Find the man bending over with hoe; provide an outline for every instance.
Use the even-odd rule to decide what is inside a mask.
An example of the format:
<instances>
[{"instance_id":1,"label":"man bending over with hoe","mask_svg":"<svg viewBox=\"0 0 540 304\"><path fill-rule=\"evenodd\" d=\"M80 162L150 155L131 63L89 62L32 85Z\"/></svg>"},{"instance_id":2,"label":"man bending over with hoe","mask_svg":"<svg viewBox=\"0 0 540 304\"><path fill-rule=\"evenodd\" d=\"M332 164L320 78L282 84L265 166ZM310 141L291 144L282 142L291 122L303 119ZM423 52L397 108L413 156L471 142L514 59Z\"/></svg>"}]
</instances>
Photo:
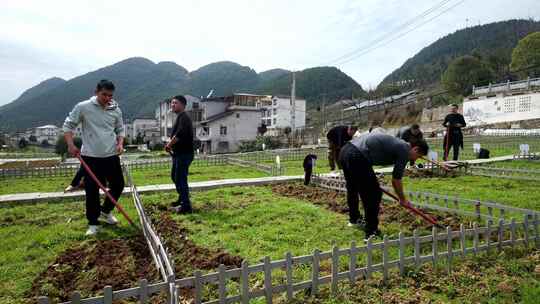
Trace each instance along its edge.
<instances>
[{"instance_id":1,"label":"man bending over with hoe","mask_svg":"<svg viewBox=\"0 0 540 304\"><path fill-rule=\"evenodd\" d=\"M392 185L399 198L399 204L408 205L409 203L404 194L402 180L407 163L426 155L429 149L427 144L423 139L411 144L393 136L379 133L370 133L354 139L345 145L341 151L339 160L343 169L347 192L347 202L349 209L349 226L358 225L364 229L366 240L373 236L382 235L378 228L378 221L379 207L382 196L382 191L373 169L373 165L394 165L392 176ZM359 212L359 194L362 201L365 218L365 224Z\"/></svg>"}]
</instances>

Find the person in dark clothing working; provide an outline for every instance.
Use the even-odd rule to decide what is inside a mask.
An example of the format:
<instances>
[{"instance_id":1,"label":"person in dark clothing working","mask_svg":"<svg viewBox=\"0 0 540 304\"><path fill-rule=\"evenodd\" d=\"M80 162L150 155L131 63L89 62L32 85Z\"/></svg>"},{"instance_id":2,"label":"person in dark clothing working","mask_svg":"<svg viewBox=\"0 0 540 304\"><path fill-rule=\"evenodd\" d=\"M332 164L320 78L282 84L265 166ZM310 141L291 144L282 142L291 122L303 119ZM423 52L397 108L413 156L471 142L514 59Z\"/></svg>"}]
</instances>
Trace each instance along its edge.
<instances>
[{"instance_id":1,"label":"person in dark clothing working","mask_svg":"<svg viewBox=\"0 0 540 304\"><path fill-rule=\"evenodd\" d=\"M171 103L171 109L177 116L171 134L170 140L165 147L165 150L172 155L172 161L171 178L175 184L179 197L177 201L173 202L172 210L179 213L192 213L192 208L189 194L188 177L189 167L194 158L194 141L192 121L185 111L187 102L184 96L179 95L172 98Z\"/></svg>"},{"instance_id":2,"label":"person in dark clothing working","mask_svg":"<svg viewBox=\"0 0 540 304\"><path fill-rule=\"evenodd\" d=\"M77 171L69 186L65 188L64 193L71 192L79 190L84 189L84 181L82 180L84 176L84 172L85 172L84 168L81 166Z\"/></svg>"},{"instance_id":3,"label":"person in dark clothing working","mask_svg":"<svg viewBox=\"0 0 540 304\"><path fill-rule=\"evenodd\" d=\"M458 111L458 105L453 103L450 107L450 113L446 116L444 121L442 125L447 128L446 134L443 142L444 156L444 160L447 161L449 153L450 145L453 149L453 159L454 161L458 160L460 146L463 150L463 135L461 129L466 126L465 120L463 116Z\"/></svg>"},{"instance_id":4,"label":"person in dark clothing working","mask_svg":"<svg viewBox=\"0 0 540 304\"><path fill-rule=\"evenodd\" d=\"M308 154L304 159L303 163L304 173L305 171L304 185L309 185L311 178L313 170L317 157L316 155L312 154Z\"/></svg>"},{"instance_id":5,"label":"person in dark clothing working","mask_svg":"<svg viewBox=\"0 0 540 304\"><path fill-rule=\"evenodd\" d=\"M328 154L329 165L331 170L334 171L337 162L338 169L341 169L341 166L338 161L341 148L349 141L351 140L357 129L355 126L336 126L329 130L327 134L328 143L329 147Z\"/></svg>"},{"instance_id":6,"label":"person in dark clothing working","mask_svg":"<svg viewBox=\"0 0 540 304\"><path fill-rule=\"evenodd\" d=\"M364 210L365 222L364 230L366 240L371 236L380 234L378 227L379 206L382 196L382 192L373 168L374 165L394 165L392 176L392 184L395 191L400 200L400 204L409 204L404 194L402 180L407 162L414 161L422 156L427 155L429 147L424 140L420 140L411 145L393 136L379 133L371 133L353 139L342 148L340 155L340 160L346 182L347 196L347 202L349 209L349 226L364 225L359 211L359 194L362 201Z\"/></svg>"},{"instance_id":7,"label":"person in dark clothing working","mask_svg":"<svg viewBox=\"0 0 540 304\"><path fill-rule=\"evenodd\" d=\"M402 127L398 132L396 136L396 137L401 139L407 142L412 144L418 142L419 140L423 140L423 134L418 124L413 124L410 126ZM414 165L414 161L410 161L410 166Z\"/></svg>"},{"instance_id":8,"label":"person in dark clothing working","mask_svg":"<svg viewBox=\"0 0 540 304\"><path fill-rule=\"evenodd\" d=\"M398 132L396 136L396 137L401 139L411 144L423 139L423 133L420 129L420 126L417 124L413 124L410 126L402 127Z\"/></svg>"}]
</instances>

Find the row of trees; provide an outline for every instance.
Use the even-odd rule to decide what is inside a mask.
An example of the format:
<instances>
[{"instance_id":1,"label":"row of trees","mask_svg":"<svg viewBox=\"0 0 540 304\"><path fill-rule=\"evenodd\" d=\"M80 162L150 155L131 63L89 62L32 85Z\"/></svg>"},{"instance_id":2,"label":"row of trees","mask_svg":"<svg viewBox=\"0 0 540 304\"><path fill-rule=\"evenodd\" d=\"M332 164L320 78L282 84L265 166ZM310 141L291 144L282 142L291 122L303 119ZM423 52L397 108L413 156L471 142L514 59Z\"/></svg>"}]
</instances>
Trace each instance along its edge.
<instances>
[{"instance_id":1,"label":"row of trees","mask_svg":"<svg viewBox=\"0 0 540 304\"><path fill-rule=\"evenodd\" d=\"M536 32L530 34L519 41L517 45L513 50L510 63L498 62L493 58L486 58L476 52L470 55L459 57L452 61L442 76L441 83L446 90L451 94L465 96L471 94L473 85L481 86L506 80L513 80L516 76L520 78L535 77L540 77L540 32ZM506 64L507 70L503 80L496 76L501 73L497 69Z\"/></svg>"}]
</instances>

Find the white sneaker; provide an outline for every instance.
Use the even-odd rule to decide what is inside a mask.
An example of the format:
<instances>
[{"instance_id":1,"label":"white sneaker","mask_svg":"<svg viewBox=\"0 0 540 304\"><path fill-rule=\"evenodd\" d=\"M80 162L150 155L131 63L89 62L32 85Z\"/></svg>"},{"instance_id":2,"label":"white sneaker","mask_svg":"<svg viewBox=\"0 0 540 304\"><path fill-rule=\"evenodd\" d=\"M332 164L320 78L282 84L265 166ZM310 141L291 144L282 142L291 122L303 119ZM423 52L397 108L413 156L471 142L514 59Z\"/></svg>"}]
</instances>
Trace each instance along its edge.
<instances>
[{"instance_id":1,"label":"white sneaker","mask_svg":"<svg viewBox=\"0 0 540 304\"><path fill-rule=\"evenodd\" d=\"M108 213L101 212L101 214L99 218L100 219L107 223L107 224L114 225L118 223L118 221L111 213L107 214Z\"/></svg>"},{"instance_id":2,"label":"white sneaker","mask_svg":"<svg viewBox=\"0 0 540 304\"><path fill-rule=\"evenodd\" d=\"M96 225L89 225L87 230L85 234L87 236L92 236L96 234L97 234L98 230L98 226Z\"/></svg>"},{"instance_id":3,"label":"white sneaker","mask_svg":"<svg viewBox=\"0 0 540 304\"><path fill-rule=\"evenodd\" d=\"M77 190L77 188L72 186L73 185L70 185L64 189L64 193L72 192Z\"/></svg>"}]
</instances>

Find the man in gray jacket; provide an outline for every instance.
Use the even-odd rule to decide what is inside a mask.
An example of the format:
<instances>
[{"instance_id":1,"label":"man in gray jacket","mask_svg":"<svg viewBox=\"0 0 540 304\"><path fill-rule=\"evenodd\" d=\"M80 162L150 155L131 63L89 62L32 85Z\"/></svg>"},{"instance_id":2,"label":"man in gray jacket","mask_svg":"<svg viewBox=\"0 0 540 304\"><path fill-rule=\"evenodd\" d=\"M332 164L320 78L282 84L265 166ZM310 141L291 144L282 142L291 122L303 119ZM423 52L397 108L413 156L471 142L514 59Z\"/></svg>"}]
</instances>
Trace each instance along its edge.
<instances>
[{"instance_id":1,"label":"man in gray jacket","mask_svg":"<svg viewBox=\"0 0 540 304\"><path fill-rule=\"evenodd\" d=\"M86 101L78 102L65 120L63 127L64 135L70 154L75 156L80 154L84 160L102 184L108 183L111 195L118 201L124 187L124 180L119 156L123 151L124 131L122 113L117 103L112 99L115 88L114 84L108 80L101 80L97 85L95 95ZM89 225L86 235L93 235L97 233L100 219L109 224L116 225L118 221L111 213L115 205L106 197L103 206L100 204L99 187L85 170L86 215ZM80 123L82 128L82 146L80 151L74 144L73 137L74 132Z\"/></svg>"}]
</instances>

